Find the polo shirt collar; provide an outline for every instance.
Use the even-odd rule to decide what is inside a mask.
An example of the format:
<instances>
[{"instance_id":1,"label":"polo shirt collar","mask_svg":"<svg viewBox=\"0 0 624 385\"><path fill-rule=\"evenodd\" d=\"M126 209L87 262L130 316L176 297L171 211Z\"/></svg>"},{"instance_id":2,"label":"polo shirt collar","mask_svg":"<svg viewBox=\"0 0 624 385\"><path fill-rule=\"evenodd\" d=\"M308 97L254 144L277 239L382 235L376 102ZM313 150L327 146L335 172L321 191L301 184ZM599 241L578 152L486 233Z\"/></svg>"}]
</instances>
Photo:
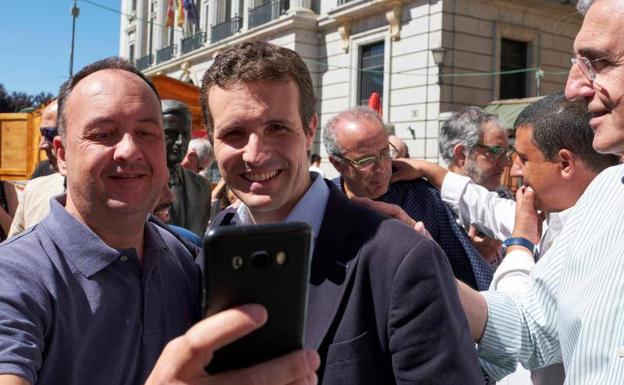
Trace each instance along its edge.
<instances>
[{"instance_id":1,"label":"polo shirt collar","mask_svg":"<svg viewBox=\"0 0 624 385\"><path fill-rule=\"evenodd\" d=\"M109 246L90 229L84 224L71 215L65 208L66 193L50 200L50 214L43 220L41 224L50 237L69 262L74 265L79 272L86 277L89 278L105 268L118 259L123 252ZM160 240L158 236L149 235L145 237ZM151 231L148 226L148 231Z\"/></svg>"}]
</instances>

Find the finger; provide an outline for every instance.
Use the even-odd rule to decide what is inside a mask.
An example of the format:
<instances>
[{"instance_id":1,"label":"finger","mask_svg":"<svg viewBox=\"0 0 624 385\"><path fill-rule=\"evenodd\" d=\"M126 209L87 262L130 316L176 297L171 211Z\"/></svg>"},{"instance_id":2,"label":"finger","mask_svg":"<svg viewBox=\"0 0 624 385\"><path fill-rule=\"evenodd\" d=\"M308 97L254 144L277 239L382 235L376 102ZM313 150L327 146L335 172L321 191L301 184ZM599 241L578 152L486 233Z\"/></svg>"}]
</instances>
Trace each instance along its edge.
<instances>
[{"instance_id":1,"label":"finger","mask_svg":"<svg viewBox=\"0 0 624 385\"><path fill-rule=\"evenodd\" d=\"M181 338L180 346L177 353L181 357L186 357L189 363L194 362L194 368L202 370L210 362L214 351L248 334L262 326L266 321L267 317L267 313L263 306L257 305L243 305L218 313L203 320L196 324L186 333Z\"/></svg>"},{"instance_id":2,"label":"finger","mask_svg":"<svg viewBox=\"0 0 624 385\"><path fill-rule=\"evenodd\" d=\"M473 238L477 235L477 231L475 227L471 225L469 228L468 232L468 236L472 238Z\"/></svg>"},{"instance_id":3,"label":"finger","mask_svg":"<svg viewBox=\"0 0 624 385\"><path fill-rule=\"evenodd\" d=\"M222 373L212 377L212 382L222 385L237 385L251 383L258 385L276 385L315 383L316 379L315 373L320 365L320 358L316 352L312 350L299 350L266 362L258 364L248 368ZM313 382L304 382L313 378Z\"/></svg>"}]
</instances>

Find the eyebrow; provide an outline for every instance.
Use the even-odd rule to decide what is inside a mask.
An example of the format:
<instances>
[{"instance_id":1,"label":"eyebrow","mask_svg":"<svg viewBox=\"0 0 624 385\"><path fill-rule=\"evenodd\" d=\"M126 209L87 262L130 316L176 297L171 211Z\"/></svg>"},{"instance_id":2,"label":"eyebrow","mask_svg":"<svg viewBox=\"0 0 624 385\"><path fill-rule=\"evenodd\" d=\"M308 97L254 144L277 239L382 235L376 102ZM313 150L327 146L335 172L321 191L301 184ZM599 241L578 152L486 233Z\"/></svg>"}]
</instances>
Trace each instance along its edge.
<instances>
[{"instance_id":1,"label":"eyebrow","mask_svg":"<svg viewBox=\"0 0 624 385\"><path fill-rule=\"evenodd\" d=\"M593 48L583 48L578 51L578 54L581 56L586 57L591 60L592 59L602 58L611 56L610 55L610 54L605 51Z\"/></svg>"}]
</instances>

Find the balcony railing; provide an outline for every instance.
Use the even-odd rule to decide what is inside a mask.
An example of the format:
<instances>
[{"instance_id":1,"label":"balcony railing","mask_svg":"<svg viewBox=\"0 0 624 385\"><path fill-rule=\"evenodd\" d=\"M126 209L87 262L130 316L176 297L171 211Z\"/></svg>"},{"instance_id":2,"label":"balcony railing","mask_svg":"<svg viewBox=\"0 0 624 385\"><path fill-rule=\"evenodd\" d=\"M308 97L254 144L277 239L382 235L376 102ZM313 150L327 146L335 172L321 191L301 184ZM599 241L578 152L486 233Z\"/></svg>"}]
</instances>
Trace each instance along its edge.
<instances>
[{"instance_id":1,"label":"balcony railing","mask_svg":"<svg viewBox=\"0 0 624 385\"><path fill-rule=\"evenodd\" d=\"M151 54L137 59L135 65L137 69L141 71L150 67L152 63L153 57Z\"/></svg>"},{"instance_id":2,"label":"balcony railing","mask_svg":"<svg viewBox=\"0 0 624 385\"><path fill-rule=\"evenodd\" d=\"M255 27L276 19L287 11L289 6L289 0L274 0L266 3L257 7L249 9L249 28Z\"/></svg>"},{"instance_id":3,"label":"balcony railing","mask_svg":"<svg viewBox=\"0 0 624 385\"><path fill-rule=\"evenodd\" d=\"M206 37L206 32L198 32L193 35L189 37L182 39L181 46L181 54L185 54L198 49L202 46L205 41Z\"/></svg>"},{"instance_id":4,"label":"balcony railing","mask_svg":"<svg viewBox=\"0 0 624 385\"><path fill-rule=\"evenodd\" d=\"M242 17L238 16L234 17L221 23L212 26L211 33L211 41L214 42L221 40L233 35L241 29L242 25Z\"/></svg>"},{"instance_id":5,"label":"balcony railing","mask_svg":"<svg viewBox=\"0 0 624 385\"><path fill-rule=\"evenodd\" d=\"M338 0L338 6L340 6L354 1L358 1L356 0ZM367 1L371 1L369 0L364 0Z\"/></svg>"},{"instance_id":6,"label":"balcony railing","mask_svg":"<svg viewBox=\"0 0 624 385\"><path fill-rule=\"evenodd\" d=\"M156 63L158 64L169 60L173 58L175 49L176 47L175 45L171 45L158 50L157 49L156 58Z\"/></svg>"}]
</instances>

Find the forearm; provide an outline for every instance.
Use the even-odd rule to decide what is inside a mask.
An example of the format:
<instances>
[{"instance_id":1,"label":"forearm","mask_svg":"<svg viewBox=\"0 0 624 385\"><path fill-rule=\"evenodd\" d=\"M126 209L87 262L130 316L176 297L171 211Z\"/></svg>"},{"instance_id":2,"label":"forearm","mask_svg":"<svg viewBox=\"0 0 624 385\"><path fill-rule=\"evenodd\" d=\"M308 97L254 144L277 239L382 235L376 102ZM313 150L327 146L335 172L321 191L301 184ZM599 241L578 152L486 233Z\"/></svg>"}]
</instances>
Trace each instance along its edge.
<instances>
[{"instance_id":1,"label":"forearm","mask_svg":"<svg viewBox=\"0 0 624 385\"><path fill-rule=\"evenodd\" d=\"M451 206L464 225L473 225L480 231L492 238L502 241L510 237L514 228L515 214L515 203L508 199L500 198L497 194L471 182L469 178L450 172L444 178L441 190L441 196L444 202Z\"/></svg>"},{"instance_id":2,"label":"forearm","mask_svg":"<svg viewBox=\"0 0 624 385\"><path fill-rule=\"evenodd\" d=\"M463 309L469 324L470 331L473 341L479 342L484 332L487 320L487 315L488 311L487 304L483 296L478 292L462 282L456 279L459 298Z\"/></svg>"}]
</instances>

